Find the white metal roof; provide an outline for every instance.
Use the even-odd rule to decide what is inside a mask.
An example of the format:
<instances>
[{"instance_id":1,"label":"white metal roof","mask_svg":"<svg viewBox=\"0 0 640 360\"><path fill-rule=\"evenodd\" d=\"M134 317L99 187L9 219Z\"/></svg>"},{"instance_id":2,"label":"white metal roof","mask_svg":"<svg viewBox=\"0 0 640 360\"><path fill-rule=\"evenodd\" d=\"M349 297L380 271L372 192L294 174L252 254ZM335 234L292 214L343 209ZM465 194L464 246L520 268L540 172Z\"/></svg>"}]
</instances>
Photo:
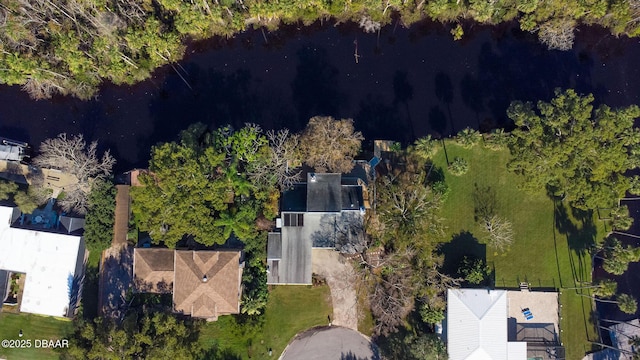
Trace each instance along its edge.
<instances>
[{"instance_id":1,"label":"white metal roof","mask_svg":"<svg viewBox=\"0 0 640 360\"><path fill-rule=\"evenodd\" d=\"M19 147L15 146L2 144L0 142L0 160L18 161L22 160L21 152Z\"/></svg>"},{"instance_id":2,"label":"white metal roof","mask_svg":"<svg viewBox=\"0 0 640 360\"><path fill-rule=\"evenodd\" d=\"M463 289L449 289L447 293L447 339L449 356L450 360L509 360L508 354L507 315L507 292L503 290Z\"/></svg>"},{"instance_id":3,"label":"white metal roof","mask_svg":"<svg viewBox=\"0 0 640 360\"><path fill-rule=\"evenodd\" d=\"M85 250L82 237L9 227L14 210L10 207L0 207L0 269L26 273L26 278L20 311L53 316L68 316L71 299L77 298L77 294L72 294L72 289L82 275Z\"/></svg>"},{"instance_id":4,"label":"white metal roof","mask_svg":"<svg viewBox=\"0 0 640 360\"><path fill-rule=\"evenodd\" d=\"M515 359L520 359L524 360L528 358L527 355L527 343L525 342L509 342L507 343L508 347L508 359L512 360Z\"/></svg>"}]
</instances>

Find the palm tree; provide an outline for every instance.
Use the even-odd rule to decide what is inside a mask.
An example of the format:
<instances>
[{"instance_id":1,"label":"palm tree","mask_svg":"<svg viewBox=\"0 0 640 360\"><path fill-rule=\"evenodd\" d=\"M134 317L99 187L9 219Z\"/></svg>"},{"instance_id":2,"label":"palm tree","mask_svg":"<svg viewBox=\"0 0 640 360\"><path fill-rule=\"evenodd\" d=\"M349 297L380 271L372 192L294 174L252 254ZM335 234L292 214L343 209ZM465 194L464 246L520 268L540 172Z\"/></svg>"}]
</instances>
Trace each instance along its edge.
<instances>
[{"instance_id":1,"label":"palm tree","mask_svg":"<svg viewBox=\"0 0 640 360\"><path fill-rule=\"evenodd\" d=\"M615 275L622 275L628 268L628 263L640 260L640 248L636 248L628 246L624 247L618 239L613 237L608 239L606 243L603 247L603 256L598 258L604 259L603 269L608 272Z\"/></svg>"},{"instance_id":2,"label":"palm tree","mask_svg":"<svg viewBox=\"0 0 640 360\"><path fill-rule=\"evenodd\" d=\"M449 166L448 168L452 175L459 176L463 175L467 172L469 168L469 164L468 163L465 159L458 157L457 156Z\"/></svg>"},{"instance_id":3,"label":"palm tree","mask_svg":"<svg viewBox=\"0 0 640 360\"><path fill-rule=\"evenodd\" d=\"M236 196L249 196L254 189L254 186L245 178L238 173L236 163L232 162L225 171L225 176L227 183L227 191L230 195L231 200Z\"/></svg>"},{"instance_id":4,"label":"palm tree","mask_svg":"<svg viewBox=\"0 0 640 360\"><path fill-rule=\"evenodd\" d=\"M628 314L635 314L637 310L637 301L631 295L627 294L620 294L617 298L618 302L618 306L621 311Z\"/></svg>"},{"instance_id":5,"label":"palm tree","mask_svg":"<svg viewBox=\"0 0 640 360\"><path fill-rule=\"evenodd\" d=\"M255 219L255 213L252 217L249 210L245 207L238 212L237 209L233 208L227 211L220 213L220 218L214 221L214 225L220 227L224 227L223 234L224 238L229 239L233 233L239 239L243 241L250 237L253 227L253 222Z\"/></svg>"},{"instance_id":6,"label":"palm tree","mask_svg":"<svg viewBox=\"0 0 640 360\"><path fill-rule=\"evenodd\" d=\"M427 135L427 136L420 138L414 142L414 150L417 155L424 159L429 159L435 152L437 144L437 141L430 136L432 135Z\"/></svg>"},{"instance_id":7,"label":"palm tree","mask_svg":"<svg viewBox=\"0 0 640 360\"><path fill-rule=\"evenodd\" d=\"M456 137L456 142L465 148L469 149L476 145L482 139L482 135L476 130L467 127L458 133Z\"/></svg>"},{"instance_id":8,"label":"palm tree","mask_svg":"<svg viewBox=\"0 0 640 360\"><path fill-rule=\"evenodd\" d=\"M613 229L618 231L622 230L622 231L630 229L633 223L634 219L629 216L629 211L627 206L623 205L615 208L611 210L611 218L610 222Z\"/></svg>"},{"instance_id":9,"label":"palm tree","mask_svg":"<svg viewBox=\"0 0 640 360\"><path fill-rule=\"evenodd\" d=\"M629 314L634 314L637 310L637 302L631 295L627 294L621 294L616 297L616 300L607 300L595 297L595 296L584 295L580 294L582 296L591 298L597 302L612 303L617 304L619 309L623 312Z\"/></svg>"},{"instance_id":10,"label":"palm tree","mask_svg":"<svg viewBox=\"0 0 640 360\"><path fill-rule=\"evenodd\" d=\"M567 289L592 289L593 295L603 298L608 298L613 296L617 291L617 282L613 280L609 279L605 279L597 282L591 285L582 286L576 287L564 288Z\"/></svg>"}]
</instances>

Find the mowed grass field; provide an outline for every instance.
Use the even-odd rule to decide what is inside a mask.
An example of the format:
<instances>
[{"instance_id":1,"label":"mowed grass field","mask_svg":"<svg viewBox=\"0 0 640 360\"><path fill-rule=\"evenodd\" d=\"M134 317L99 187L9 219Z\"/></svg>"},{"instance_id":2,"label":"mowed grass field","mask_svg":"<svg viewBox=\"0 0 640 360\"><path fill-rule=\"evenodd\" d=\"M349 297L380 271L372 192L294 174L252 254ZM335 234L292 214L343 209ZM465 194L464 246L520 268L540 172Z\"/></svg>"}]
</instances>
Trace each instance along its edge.
<instances>
[{"instance_id":1,"label":"mowed grass field","mask_svg":"<svg viewBox=\"0 0 640 360\"><path fill-rule=\"evenodd\" d=\"M578 281L591 281L591 259L586 249L595 240L604 235L603 225L591 214L572 213L568 205L548 197L543 189L536 193L525 192L517 187L522 181L521 177L507 170L506 165L510 158L509 150L495 151L484 148L481 143L470 149L465 149L451 141L445 141L446 152L441 145L433 160L435 165L443 168L450 191L441 210L441 216L445 219L447 244L441 246L447 258L446 262L449 267L455 267L462 255L472 255L486 258L488 264L495 268L495 287L500 288L517 288L520 282L529 282L532 288L564 288L575 287ZM597 339L595 325L589 320L593 305L590 299L580 296L576 290L565 290L560 297L562 308L560 327L562 331L561 340L566 348L566 359L581 359L591 348L590 340ZM496 214L511 221L514 232L514 241L509 250L502 254L485 245L481 226L474 218L474 204L473 195L477 184L480 189L490 186L496 193ZM447 156L450 162L456 157L461 157L469 162L469 171L461 176L453 176L447 170Z\"/></svg>"},{"instance_id":2,"label":"mowed grass field","mask_svg":"<svg viewBox=\"0 0 640 360\"><path fill-rule=\"evenodd\" d=\"M0 340L7 339L12 339L31 340L31 348L15 348L11 349L0 346L0 357L10 360L17 359L23 360L36 359L59 359L58 352L50 348L36 348L35 340L50 340L65 339L67 334L71 332L72 322L68 320L23 313L22 314L0 313ZM21 339L18 335L20 330L24 331Z\"/></svg>"},{"instance_id":3,"label":"mowed grass field","mask_svg":"<svg viewBox=\"0 0 640 360\"><path fill-rule=\"evenodd\" d=\"M228 359L277 359L288 344L296 334L313 327L328 324L327 316L332 314L332 307L329 288L325 285L316 287L308 286L275 286L270 289L269 300L264 315L264 321L260 327L254 324L238 324L233 316L221 316L218 321L205 324L201 331L200 342L207 349L219 349L218 356ZM272 349L272 356L267 352Z\"/></svg>"}]
</instances>

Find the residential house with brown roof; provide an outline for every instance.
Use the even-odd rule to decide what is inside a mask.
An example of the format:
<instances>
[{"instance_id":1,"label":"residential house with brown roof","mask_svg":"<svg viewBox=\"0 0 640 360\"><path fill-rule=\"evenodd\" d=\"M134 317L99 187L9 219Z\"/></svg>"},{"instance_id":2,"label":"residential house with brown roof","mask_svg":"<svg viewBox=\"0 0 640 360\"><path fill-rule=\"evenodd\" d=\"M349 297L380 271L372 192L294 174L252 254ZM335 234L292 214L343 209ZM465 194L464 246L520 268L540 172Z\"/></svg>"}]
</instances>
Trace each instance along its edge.
<instances>
[{"instance_id":1,"label":"residential house with brown roof","mask_svg":"<svg viewBox=\"0 0 640 360\"><path fill-rule=\"evenodd\" d=\"M215 322L220 315L238 314L240 309L242 267L240 251L201 251L148 248L135 248L134 253L134 284L137 291L152 293L172 293L173 307L175 312Z\"/></svg>"}]
</instances>

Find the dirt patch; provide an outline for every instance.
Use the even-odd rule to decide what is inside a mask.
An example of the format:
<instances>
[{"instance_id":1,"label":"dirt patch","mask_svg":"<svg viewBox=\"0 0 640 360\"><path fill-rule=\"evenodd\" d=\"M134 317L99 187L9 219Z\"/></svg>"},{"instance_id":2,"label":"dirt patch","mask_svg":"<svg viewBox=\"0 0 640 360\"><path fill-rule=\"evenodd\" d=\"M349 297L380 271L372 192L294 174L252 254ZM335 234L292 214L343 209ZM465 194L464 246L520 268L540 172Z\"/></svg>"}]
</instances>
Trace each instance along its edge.
<instances>
[{"instance_id":1,"label":"dirt patch","mask_svg":"<svg viewBox=\"0 0 640 360\"><path fill-rule=\"evenodd\" d=\"M351 264L336 251L331 249L312 249L312 272L325 278L330 289L333 307L333 315L332 324L344 327L358 331L358 317L355 273Z\"/></svg>"}]
</instances>

